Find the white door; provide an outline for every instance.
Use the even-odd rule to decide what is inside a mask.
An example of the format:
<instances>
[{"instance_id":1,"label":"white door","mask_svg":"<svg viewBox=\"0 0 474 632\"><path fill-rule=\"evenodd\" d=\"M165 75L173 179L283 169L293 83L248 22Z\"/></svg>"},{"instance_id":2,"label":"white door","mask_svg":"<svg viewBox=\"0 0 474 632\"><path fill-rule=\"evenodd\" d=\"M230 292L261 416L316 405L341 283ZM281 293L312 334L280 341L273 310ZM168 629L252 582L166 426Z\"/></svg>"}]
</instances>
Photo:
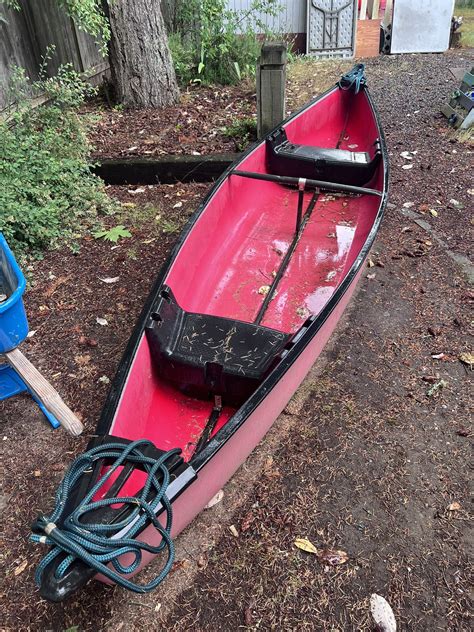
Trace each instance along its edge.
<instances>
[{"instance_id":1,"label":"white door","mask_svg":"<svg viewBox=\"0 0 474 632\"><path fill-rule=\"evenodd\" d=\"M393 12L391 42L390 52L394 54L398 53L425 52L445 52L449 47L451 20L454 8L454 0L393 0Z\"/></svg>"}]
</instances>

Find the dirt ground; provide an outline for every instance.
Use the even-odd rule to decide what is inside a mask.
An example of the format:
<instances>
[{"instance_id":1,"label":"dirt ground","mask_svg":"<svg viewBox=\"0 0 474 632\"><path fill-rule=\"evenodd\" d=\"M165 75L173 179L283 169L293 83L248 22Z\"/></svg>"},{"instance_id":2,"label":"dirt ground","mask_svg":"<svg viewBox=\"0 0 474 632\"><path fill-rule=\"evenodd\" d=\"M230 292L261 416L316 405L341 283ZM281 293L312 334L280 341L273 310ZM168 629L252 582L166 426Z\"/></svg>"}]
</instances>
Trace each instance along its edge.
<instances>
[{"instance_id":1,"label":"dirt ground","mask_svg":"<svg viewBox=\"0 0 474 632\"><path fill-rule=\"evenodd\" d=\"M103 240L85 239L76 255L66 249L47 253L43 261L31 263L26 304L33 336L24 344L24 351L42 369L87 424L84 438L69 440L61 430L52 431L26 396L0 404L2 473L0 499L3 521L1 559L6 574L0 590L1 630L143 630L315 630L319 631L374 630L367 602L374 591L390 602L401 631L469 631L472 593L472 535L469 491L472 432L472 373L459 356L473 351L472 308L474 293L469 283L473 219L472 145L458 142L439 113L439 105L459 83L451 70L472 65L474 55L464 51L444 55L382 57L366 63L370 87L382 117L391 159L390 205L357 294L325 352L272 430L226 487L223 501L200 516L177 540L177 560L169 579L154 593L142 597L92 583L66 604L52 605L40 599L32 579L41 552L28 542L29 526L39 511L48 510L63 470L91 435L120 355L153 278L183 224L208 187L202 184L152 187L110 187L108 191L123 203L120 217L106 221L125 224L133 234L115 247ZM294 107L333 82L347 64L299 62L290 68L289 109ZM347 563L332 567L294 547L295 538L308 537L319 549L334 548L348 553ZM118 282L106 283L100 279L118 277ZM96 318L106 318L108 325L98 325ZM249 94L249 112L255 106ZM144 573L153 576L153 564Z\"/></svg>"}]
</instances>

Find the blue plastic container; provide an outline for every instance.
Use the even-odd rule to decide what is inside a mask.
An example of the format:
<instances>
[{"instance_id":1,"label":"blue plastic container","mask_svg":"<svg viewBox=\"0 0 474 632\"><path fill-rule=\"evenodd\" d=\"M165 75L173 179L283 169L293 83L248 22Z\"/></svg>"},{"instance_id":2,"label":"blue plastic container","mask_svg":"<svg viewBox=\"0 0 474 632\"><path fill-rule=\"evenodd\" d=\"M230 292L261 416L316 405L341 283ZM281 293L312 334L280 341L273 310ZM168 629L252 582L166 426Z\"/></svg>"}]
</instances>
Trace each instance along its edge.
<instances>
[{"instance_id":1,"label":"blue plastic container","mask_svg":"<svg viewBox=\"0 0 474 632\"><path fill-rule=\"evenodd\" d=\"M3 235L0 232L0 296L0 322L0 353L4 353L10 351L15 348L27 337L28 331L28 324L25 310L22 298L26 284L24 276L19 267Z\"/></svg>"}]
</instances>

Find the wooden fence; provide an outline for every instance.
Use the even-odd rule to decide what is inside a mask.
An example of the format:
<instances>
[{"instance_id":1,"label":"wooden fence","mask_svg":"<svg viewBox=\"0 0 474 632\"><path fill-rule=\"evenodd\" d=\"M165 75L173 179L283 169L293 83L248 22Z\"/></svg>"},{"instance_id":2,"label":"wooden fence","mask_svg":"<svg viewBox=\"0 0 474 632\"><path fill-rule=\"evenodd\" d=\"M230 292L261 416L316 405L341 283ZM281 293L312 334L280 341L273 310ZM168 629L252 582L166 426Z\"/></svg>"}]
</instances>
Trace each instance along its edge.
<instances>
[{"instance_id":1,"label":"wooden fence","mask_svg":"<svg viewBox=\"0 0 474 632\"><path fill-rule=\"evenodd\" d=\"M72 63L75 69L91 77L101 75L108 66L93 39L78 29L64 11L58 7L57 0L20 0L21 11L9 10L4 4L0 4L0 110L8 105L11 98L9 88L12 71L15 66L22 66L31 80L38 79L38 71L48 46L56 47L48 64L48 74L54 74L60 64Z\"/></svg>"}]
</instances>

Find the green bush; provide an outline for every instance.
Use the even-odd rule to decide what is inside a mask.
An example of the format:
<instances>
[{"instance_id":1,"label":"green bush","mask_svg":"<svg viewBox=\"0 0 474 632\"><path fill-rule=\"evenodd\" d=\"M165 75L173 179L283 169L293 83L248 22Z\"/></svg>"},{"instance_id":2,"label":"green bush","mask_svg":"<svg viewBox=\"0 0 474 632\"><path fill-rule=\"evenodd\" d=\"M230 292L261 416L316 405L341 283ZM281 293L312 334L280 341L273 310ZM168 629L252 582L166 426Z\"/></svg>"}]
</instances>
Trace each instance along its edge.
<instances>
[{"instance_id":1,"label":"green bush","mask_svg":"<svg viewBox=\"0 0 474 632\"><path fill-rule=\"evenodd\" d=\"M36 253L56 245L60 239L70 237L97 223L97 213L111 211L111 203L105 192L102 180L91 174L90 149L86 135L86 125L83 118L78 115L78 108L91 91L70 66L62 66L55 78L43 79L29 86L23 70L18 68L14 74L13 89L16 104L11 107L7 117L0 120L0 229L16 253ZM34 108L28 98L32 91L45 94L49 100L46 105Z\"/></svg>"},{"instance_id":2,"label":"green bush","mask_svg":"<svg viewBox=\"0 0 474 632\"><path fill-rule=\"evenodd\" d=\"M243 151L249 144L257 139L257 124L254 118L248 117L234 121L230 126L224 128L223 134L227 137L233 139L236 145L236 149L239 151Z\"/></svg>"},{"instance_id":3,"label":"green bush","mask_svg":"<svg viewBox=\"0 0 474 632\"><path fill-rule=\"evenodd\" d=\"M229 9L225 0L189 0L177 3L169 41L177 75L181 83L205 83L234 84L244 77L254 74L256 62L261 46L261 35L269 36L270 32L266 24L266 18L277 16L282 9L277 0L254 0L246 11Z\"/></svg>"}]
</instances>

